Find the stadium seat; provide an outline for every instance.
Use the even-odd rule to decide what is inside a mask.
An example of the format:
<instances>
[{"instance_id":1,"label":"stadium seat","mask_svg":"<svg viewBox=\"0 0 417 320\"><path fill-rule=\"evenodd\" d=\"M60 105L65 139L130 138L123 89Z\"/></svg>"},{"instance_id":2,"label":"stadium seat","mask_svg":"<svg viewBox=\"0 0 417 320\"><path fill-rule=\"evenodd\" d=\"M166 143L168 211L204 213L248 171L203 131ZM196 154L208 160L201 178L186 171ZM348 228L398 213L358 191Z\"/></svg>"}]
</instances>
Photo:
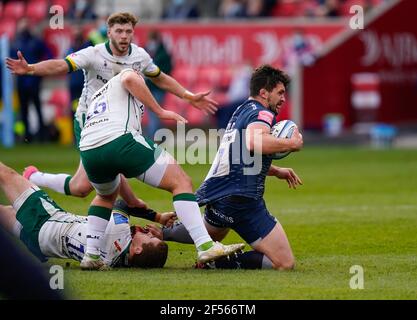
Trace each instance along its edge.
<instances>
[{"instance_id":1,"label":"stadium seat","mask_svg":"<svg viewBox=\"0 0 417 320\"><path fill-rule=\"evenodd\" d=\"M179 98L172 94L168 93L167 93L165 97L164 101L161 106L164 108L166 108L168 110L174 111L181 114L188 104L183 100Z\"/></svg>"},{"instance_id":2,"label":"stadium seat","mask_svg":"<svg viewBox=\"0 0 417 320\"><path fill-rule=\"evenodd\" d=\"M197 71L195 68L186 66L179 66L174 69L172 73L172 76L184 86L187 87L191 86L194 82L197 76Z\"/></svg>"},{"instance_id":3,"label":"stadium seat","mask_svg":"<svg viewBox=\"0 0 417 320\"><path fill-rule=\"evenodd\" d=\"M223 92L214 92L210 97L214 100L220 105L218 106L222 106L228 103L228 98L227 93Z\"/></svg>"},{"instance_id":4,"label":"stadium seat","mask_svg":"<svg viewBox=\"0 0 417 320\"><path fill-rule=\"evenodd\" d=\"M165 97L164 101L161 105L163 108L168 110L173 111L183 116L184 116L184 110L189 106L186 102L172 94L168 93ZM174 122L172 121L162 120L161 122L163 125L170 126L170 127L175 126ZM148 110L148 112L153 112L149 110Z\"/></svg>"},{"instance_id":5,"label":"stadium seat","mask_svg":"<svg viewBox=\"0 0 417 320\"><path fill-rule=\"evenodd\" d=\"M4 18L0 24L0 37L2 34L6 34L7 35L9 39L13 39L14 36L16 31L16 21L13 19L8 19L6 18L5 20Z\"/></svg>"},{"instance_id":6,"label":"stadium seat","mask_svg":"<svg viewBox=\"0 0 417 320\"><path fill-rule=\"evenodd\" d=\"M364 5L364 1L362 0L348 0L344 2L343 2L340 7L340 15L344 16L348 16L351 15L350 10L350 8L354 5L359 5L363 7Z\"/></svg>"},{"instance_id":7,"label":"stadium seat","mask_svg":"<svg viewBox=\"0 0 417 320\"><path fill-rule=\"evenodd\" d=\"M188 121L188 125L193 126L199 127L206 124L210 121L210 116L205 114L201 111L191 106L186 110L185 117Z\"/></svg>"},{"instance_id":8,"label":"stadium seat","mask_svg":"<svg viewBox=\"0 0 417 320\"><path fill-rule=\"evenodd\" d=\"M220 88L223 90L228 90L229 87L232 79L232 75L233 73L232 68L228 67L220 67L218 71L220 75L218 86Z\"/></svg>"},{"instance_id":9,"label":"stadium seat","mask_svg":"<svg viewBox=\"0 0 417 320\"><path fill-rule=\"evenodd\" d=\"M67 14L71 6L73 1L71 0L51 0L50 2L50 6L57 5L61 6L63 9L65 14Z\"/></svg>"},{"instance_id":10,"label":"stadium seat","mask_svg":"<svg viewBox=\"0 0 417 320\"><path fill-rule=\"evenodd\" d=\"M56 108L56 118L61 118L59 117L67 116L70 112L70 95L68 90L66 89L55 89L52 93L48 101L48 104L54 105Z\"/></svg>"},{"instance_id":11,"label":"stadium seat","mask_svg":"<svg viewBox=\"0 0 417 320\"><path fill-rule=\"evenodd\" d=\"M32 0L27 4L26 11L26 16L30 21L32 23L37 23L41 21L46 18L47 13L48 9L48 4L47 0Z\"/></svg>"},{"instance_id":12,"label":"stadium seat","mask_svg":"<svg viewBox=\"0 0 417 320\"><path fill-rule=\"evenodd\" d=\"M25 16L25 3L22 1L12 1L5 4L3 15L6 18L15 19L15 22Z\"/></svg>"},{"instance_id":13,"label":"stadium seat","mask_svg":"<svg viewBox=\"0 0 417 320\"><path fill-rule=\"evenodd\" d=\"M198 75L198 82L207 84L208 86L212 88L218 85L221 76L219 72L220 71L217 67L213 66L206 66L200 68L197 73Z\"/></svg>"},{"instance_id":14,"label":"stadium seat","mask_svg":"<svg viewBox=\"0 0 417 320\"><path fill-rule=\"evenodd\" d=\"M292 17L297 16L297 15L299 11L299 3L298 1L290 0L285 0L277 3L272 10L272 16L279 17Z\"/></svg>"},{"instance_id":15,"label":"stadium seat","mask_svg":"<svg viewBox=\"0 0 417 320\"><path fill-rule=\"evenodd\" d=\"M372 0L368 1L362 0L348 0L342 3L340 11L341 15L347 16L351 15L350 10L350 8L354 5L359 5L365 8L368 6L371 6L371 8L374 8L383 3L383 0Z\"/></svg>"}]
</instances>

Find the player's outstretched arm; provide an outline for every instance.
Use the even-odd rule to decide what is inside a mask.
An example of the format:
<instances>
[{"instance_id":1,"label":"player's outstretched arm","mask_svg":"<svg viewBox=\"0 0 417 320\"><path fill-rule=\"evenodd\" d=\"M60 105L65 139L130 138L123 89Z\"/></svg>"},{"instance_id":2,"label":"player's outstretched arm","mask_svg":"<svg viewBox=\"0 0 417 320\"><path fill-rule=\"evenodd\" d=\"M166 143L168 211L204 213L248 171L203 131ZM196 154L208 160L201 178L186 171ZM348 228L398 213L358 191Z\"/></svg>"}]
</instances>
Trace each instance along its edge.
<instances>
[{"instance_id":1,"label":"player's outstretched arm","mask_svg":"<svg viewBox=\"0 0 417 320\"><path fill-rule=\"evenodd\" d=\"M162 89L167 91L175 95L191 104L191 105L207 114L208 113L214 114L217 110L218 103L212 99L209 98L210 91L201 93L197 93L195 94L187 90L172 77L162 72L161 72L159 76L150 78L153 83Z\"/></svg>"},{"instance_id":2,"label":"player's outstretched arm","mask_svg":"<svg viewBox=\"0 0 417 320\"><path fill-rule=\"evenodd\" d=\"M121 76L121 80L122 84L126 90L130 92L133 96L139 100L156 114L160 119L169 120L173 120L178 122L187 123L186 119L174 112L163 109L154 98L142 77L132 70L133 71L125 71Z\"/></svg>"},{"instance_id":3,"label":"player's outstretched arm","mask_svg":"<svg viewBox=\"0 0 417 320\"><path fill-rule=\"evenodd\" d=\"M6 58L6 63L7 67L11 70L12 74L21 75L51 76L56 75L65 75L69 70L68 64L62 59L55 59L47 60L34 64L28 64L22 53L19 50L17 53L18 59Z\"/></svg>"}]
</instances>

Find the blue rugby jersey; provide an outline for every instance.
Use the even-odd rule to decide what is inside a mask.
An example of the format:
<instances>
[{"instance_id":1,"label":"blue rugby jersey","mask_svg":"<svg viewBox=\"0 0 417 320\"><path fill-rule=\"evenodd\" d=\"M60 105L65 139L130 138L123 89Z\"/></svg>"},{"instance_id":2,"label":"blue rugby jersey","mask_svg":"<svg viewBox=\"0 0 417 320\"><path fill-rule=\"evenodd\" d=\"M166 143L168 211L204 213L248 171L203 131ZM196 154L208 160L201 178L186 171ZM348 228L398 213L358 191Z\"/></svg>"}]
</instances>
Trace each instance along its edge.
<instances>
[{"instance_id":1,"label":"blue rugby jersey","mask_svg":"<svg viewBox=\"0 0 417 320\"><path fill-rule=\"evenodd\" d=\"M258 199L263 197L265 180L268 171L272 162L271 156L251 153L246 147L245 138L245 131L249 124L258 122L267 125L271 128L276 122L274 113L255 100L249 99L239 106L232 116L229 122L217 153L209 172L205 180L196 192L197 200L200 206L207 204L231 195L235 195Z\"/></svg>"}]
</instances>

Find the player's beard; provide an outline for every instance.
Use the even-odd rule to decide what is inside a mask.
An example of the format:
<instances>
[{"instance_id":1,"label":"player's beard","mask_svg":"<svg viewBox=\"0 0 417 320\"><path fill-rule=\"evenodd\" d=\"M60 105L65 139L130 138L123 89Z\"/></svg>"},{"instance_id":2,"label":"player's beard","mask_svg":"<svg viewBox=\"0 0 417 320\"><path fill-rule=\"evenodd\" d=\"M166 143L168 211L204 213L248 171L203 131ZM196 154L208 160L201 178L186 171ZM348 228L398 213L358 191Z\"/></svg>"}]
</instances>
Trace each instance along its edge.
<instances>
[{"instance_id":1,"label":"player's beard","mask_svg":"<svg viewBox=\"0 0 417 320\"><path fill-rule=\"evenodd\" d=\"M123 55L127 53L129 48L130 43L127 40L126 44L127 43L126 49L122 50L119 44L115 40L111 40L112 46L116 49L118 54L121 55Z\"/></svg>"},{"instance_id":2,"label":"player's beard","mask_svg":"<svg viewBox=\"0 0 417 320\"><path fill-rule=\"evenodd\" d=\"M273 103L271 99L269 97L267 100L269 109L273 112L277 114L279 113L280 109L281 108L279 108L281 104L280 102L276 103Z\"/></svg>"}]
</instances>

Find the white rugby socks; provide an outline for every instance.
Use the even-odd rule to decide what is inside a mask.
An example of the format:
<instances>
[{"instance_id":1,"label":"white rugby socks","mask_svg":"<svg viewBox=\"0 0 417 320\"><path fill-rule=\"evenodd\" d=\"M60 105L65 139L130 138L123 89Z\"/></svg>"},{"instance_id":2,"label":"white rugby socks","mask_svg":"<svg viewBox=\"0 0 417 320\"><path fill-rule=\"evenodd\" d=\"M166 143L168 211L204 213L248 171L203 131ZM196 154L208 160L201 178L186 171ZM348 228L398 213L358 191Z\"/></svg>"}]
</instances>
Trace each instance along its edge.
<instances>
[{"instance_id":1,"label":"white rugby socks","mask_svg":"<svg viewBox=\"0 0 417 320\"><path fill-rule=\"evenodd\" d=\"M174 196L173 203L176 213L179 219L183 224L189 233L195 244L198 250L206 250L210 248L213 244L212 239L208 233L204 225L198 205L194 194L183 193L178 195Z\"/></svg>"},{"instance_id":2,"label":"white rugby socks","mask_svg":"<svg viewBox=\"0 0 417 320\"><path fill-rule=\"evenodd\" d=\"M53 174L45 173L38 171L31 174L29 180L38 186L42 187L46 187L51 189L57 192L68 195L69 189L68 187L66 189L66 184L68 185L71 178L71 176L67 174Z\"/></svg>"},{"instance_id":3,"label":"white rugby socks","mask_svg":"<svg viewBox=\"0 0 417 320\"><path fill-rule=\"evenodd\" d=\"M88 213L87 232L86 241L87 239L87 247L85 253L88 253L89 255L100 256L100 250L104 236L107 225L111 215L111 209L106 208L98 206L90 206Z\"/></svg>"}]
</instances>

